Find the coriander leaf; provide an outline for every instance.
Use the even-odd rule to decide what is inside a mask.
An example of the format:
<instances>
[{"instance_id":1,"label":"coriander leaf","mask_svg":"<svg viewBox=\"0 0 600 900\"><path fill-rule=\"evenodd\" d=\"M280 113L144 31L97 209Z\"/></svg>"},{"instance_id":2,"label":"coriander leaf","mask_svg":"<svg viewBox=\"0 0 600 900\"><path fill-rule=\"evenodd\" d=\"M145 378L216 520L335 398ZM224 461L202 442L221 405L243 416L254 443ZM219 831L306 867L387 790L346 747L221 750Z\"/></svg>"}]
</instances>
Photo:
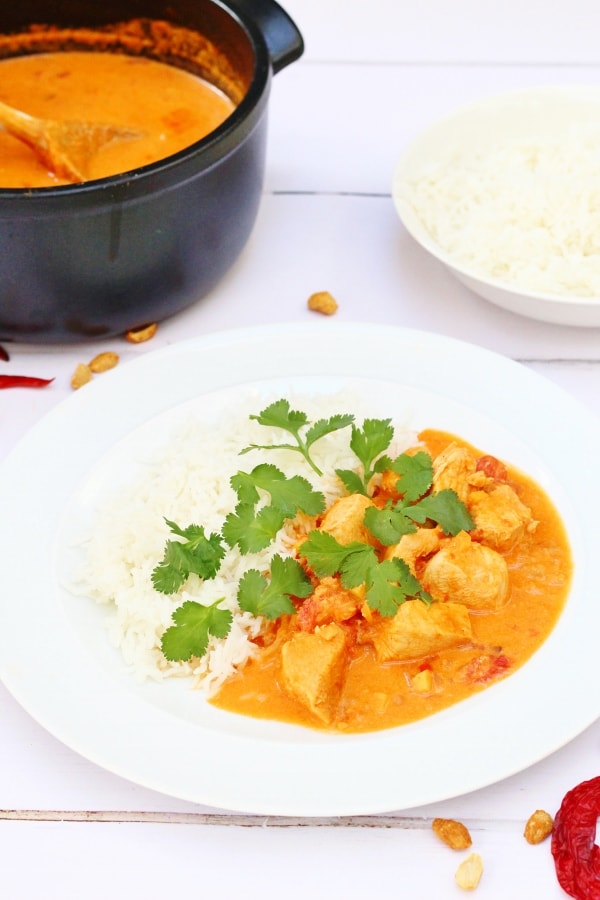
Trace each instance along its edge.
<instances>
[{"instance_id":1,"label":"coriander leaf","mask_svg":"<svg viewBox=\"0 0 600 900\"><path fill-rule=\"evenodd\" d=\"M257 421L261 425L280 428L292 435L296 444L278 444L266 445L252 444L242 450L242 454L254 449L286 449L299 451L313 469L320 476L324 473L316 466L309 453L305 442L300 433L300 429L308 423L308 418L304 412L291 409L288 400L282 398L267 407L258 415L250 415L250 419Z\"/></svg>"},{"instance_id":2,"label":"coriander leaf","mask_svg":"<svg viewBox=\"0 0 600 900\"><path fill-rule=\"evenodd\" d=\"M444 489L421 500L418 504L405 508L405 514L420 524L429 519L439 524L446 534L455 535L462 531L468 531L474 528L474 522L467 508L452 489Z\"/></svg>"},{"instance_id":3,"label":"coriander leaf","mask_svg":"<svg viewBox=\"0 0 600 900\"><path fill-rule=\"evenodd\" d=\"M300 510L310 516L315 516L324 511L325 507L325 498L322 493L314 490L309 482L300 476L296 475L288 478L284 482L273 484L270 489L272 504L281 509L290 519Z\"/></svg>"},{"instance_id":4,"label":"coriander leaf","mask_svg":"<svg viewBox=\"0 0 600 900\"><path fill-rule=\"evenodd\" d=\"M389 455L385 454L377 458L373 467L374 472L381 473L390 469L392 466L393 461Z\"/></svg>"},{"instance_id":5,"label":"coriander leaf","mask_svg":"<svg viewBox=\"0 0 600 900\"><path fill-rule=\"evenodd\" d=\"M369 581L371 577L372 570L378 566L378 561L374 548L367 544L360 544L354 548L350 549L343 562L340 569L340 581L345 588L351 589Z\"/></svg>"},{"instance_id":6,"label":"coriander leaf","mask_svg":"<svg viewBox=\"0 0 600 900\"><path fill-rule=\"evenodd\" d=\"M306 446L308 448L319 439L329 434L342 429L350 425L354 422L354 416L351 414L338 414L332 416L328 419L321 419L314 423L307 431L305 435Z\"/></svg>"},{"instance_id":7,"label":"coriander leaf","mask_svg":"<svg viewBox=\"0 0 600 900\"><path fill-rule=\"evenodd\" d=\"M161 639L161 649L165 658L171 661L186 661L194 657L202 657L206 652L210 635L220 638L226 637L229 632L233 618L232 614L229 610L217 608L224 598L220 598L208 607L194 601L187 601L174 611L172 617L174 624L165 630Z\"/></svg>"},{"instance_id":8,"label":"coriander leaf","mask_svg":"<svg viewBox=\"0 0 600 900\"><path fill-rule=\"evenodd\" d=\"M250 418L266 426L281 428L293 436L295 444L286 443L265 445L259 444L252 444L242 450L243 454L255 449L280 449L295 450L301 453L304 458L318 476L322 476L322 472L310 455L310 448L317 440L326 435L347 426L353 422L354 416L347 414L339 414L326 419L319 420L311 425L303 436L300 431L309 424L307 415L303 411L291 410L289 402L285 399L281 399L269 405L259 415L251 415Z\"/></svg>"},{"instance_id":9,"label":"coriander leaf","mask_svg":"<svg viewBox=\"0 0 600 900\"><path fill-rule=\"evenodd\" d=\"M289 557L284 558L276 553L271 562L271 587L277 590L296 597L304 598L314 591L310 579L297 559Z\"/></svg>"},{"instance_id":10,"label":"coriander leaf","mask_svg":"<svg viewBox=\"0 0 600 900\"><path fill-rule=\"evenodd\" d=\"M407 599L406 594L398 582L400 575L393 561L383 561L372 574L372 578L366 593L367 602L370 608L378 612L383 616L389 617L395 615L399 606Z\"/></svg>"},{"instance_id":11,"label":"coriander leaf","mask_svg":"<svg viewBox=\"0 0 600 900\"><path fill-rule=\"evenodd\" d=\"M271 564L270 580L255 569L250 569L242 577L239 584L237 598L240 609L256 616L263 616L269 619L275 619L284 614L292 614L297 612L290 596L305 598L314 590L310 580L297 560L290 558L283 558L279 555L274 555Z\"/></svg>"},{"instance_id":12,"label":"coriander leaf","mask_svg":"<svg viewBox=\"0 0 600 900\"><path fill-rule=\"evenodd\" d=\"M251 473L247 473L242 471L239 471L230 478L230 485L237 495L239 504L253 507L260 501L260 495L254 478Z\"/></svg>"},{"instance_id":13,"label":"coriander leaf","mask_svg":"<svg viewBox=\"0 0 600 900\"><path fill-rule=\"evenodd\" d=\"M397 490L403 497L405 501L414 502L427 493L433 481L433 465L430 455L422 450L414 454L403 453L393 460L390 467L392 471L400 476L397 486Z\"/></svg>"},{"instance_id":14,"label":"coriander leaf","mask_svg":"<svg viewBox=\"0 0 600 900\"><path fill-rule=\"evenodd\" d=\"M221 531L224 540L231 548L237 544L242 554L258 552L267 547L284 524L285 516L280 509L272 506L265 506L256 513L253 505L239 503L234 512L227 515Z\"/></svg>"},{"instance_id":15,"label":"coriander leaf","mask_svg":"<svg viewBox=\"0 0 600 900\"><path fill-rule=\"evenodd\" d=\"M324 531L313 530L299 548L299 555L305 558L308 564L318 577L330 576L339 573L343 586L349 588L357 586L365 582L371 567L377 564L377 558L373 547L368 544L354 541L347 545L342 545L331 535Z\"/></svg>"},{"instance_id":16,"label":"coriander leaf","mask_svg":"<svg viewBox=\"0 0 600 900\"><path fill-rule=\"evenodd\" d=\"M330 576L339 572L346 557L351 548L357 549L368 545L356 542L347 546L340 545L334 537L325 531L314 530L309 533L308 537L301 545L298 551L299 555L307 560L308 564L318 577Z\"/></svg>"},{"instance_id":17,"label":"coriander leaf","mask_svg":"<svg viewBox=\"0 0 600 900\"><path fill-rule=\"evenodd\" d=\"M402 504L393 504L389 502L381 510L370 506L365 512L364 523L373 536L384 546L391 546L398 543L403 534L413 533L417 530L413 521L408 517Z\"/></svg>"},{"instance_id":18,"label":"coriander leaf","mask_svg":"<svg viewBox=\"0 0 600 900\"><path fill-rule=\"evenodd\" d=\"M353 470L348 470L336 469L335 472L342 482L349 493L364 493L364 486L361 477Z\"/></svg>"},{"instance_id":19,"label":"coriander leaf","mask_svg":"<svg viewBox=\"0 0 600 900\"><path fill-rule=\"evenodd\" d=\"M308 420L306 414L301 411L291 410L289 401L285 397L272 403L257 415L250 415L249 419L257 421L261 425L273 427L278 427L288 431L293 434L297 434L300 428L306 424Z\"/></svg>"},{"instance_id":20,"label":"coriander leaf","mask_svg":"<svg viewBox=\"0 0 600 900\"><path fill-rule=\"evenodd\" d=\"M230 481L241 503L257 503L259 499L257 488L269 493L271 498L271 505L281 510L286 518L293 518L300 509L308 515L317 515L325 509L325 499L322 493L314 490L309 481L299 476L286 477L284 473L274 465L266 464L259 464L250 473L238 472Z\"/></svg>"},{"instance_id":21,"label":"coriander leaf","mask_svg":"<svg viewBox=\"0 0 600 900\"><path fill-rule=\"evenodd\" d=\"M353 451L363 466L363 473L361 493L367 494L369 482L376 470L375 465L376 458L386 451L393 438L394 430L390 419L364 419L362 430L353 424L350 446Z\"/></svg>"},{"instance_id":22,"label":"coriander leaf","mask_svg":"<svg viewBox=\"0 0 600 900\"><path fill-rule=\"evenodd\" d=\"M172 533L185 538L185 542L167 540L163 558L153 571L151 577L154 588L163 593L170 594L175 593L192 573L204 579L212 579L218 571L225 552L221 536L214 533L207 537L203 526L191 525L186 528L182 528L172 521L164 519Z\"/></svg>"},{"instance_id":23,"label":"coriander leaf","mask_svg":"<svg viewBox=\"0 0 600 900\"><path fill-rule=\"evenodd\" d=\"M369 468L375 458L385 451L389 446L393 438L394 430L391 424L391 419L364 419L362 430L356 426L352 427L351 448L365 468Z\"/></svg>"},{"instance_id":24,"label":"coriander leaf","mask_svg":"<svg viewBox=\"0 0 600 900\"><path fill-rule=\"evenodd\" d=\"M366 596L369 607L387 617L395 615L399 606L408 599L413 598L420 599L429 604L432 598L423 589L418 581L412 574L408 566L404 560L396 558L392 560L384 561L372 570L370 583L367 588Z\"/></svg>"}]
</instances>

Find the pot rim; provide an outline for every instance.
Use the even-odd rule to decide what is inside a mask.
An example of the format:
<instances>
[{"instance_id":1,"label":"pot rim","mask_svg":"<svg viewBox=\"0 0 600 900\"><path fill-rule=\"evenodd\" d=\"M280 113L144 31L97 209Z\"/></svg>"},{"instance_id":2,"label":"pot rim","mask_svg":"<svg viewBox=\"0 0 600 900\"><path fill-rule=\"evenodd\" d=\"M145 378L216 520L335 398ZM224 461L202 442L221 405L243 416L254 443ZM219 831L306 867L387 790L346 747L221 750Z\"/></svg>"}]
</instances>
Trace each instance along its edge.
<instances>
[{"instance_id":1,"label":"pot rim","mask_svg":"<svg viewBox=\"0 0 600 900\"><path fill-rule=\"evenodd\" d=\"M81 183L23 188L0 188L0 201L5 202L11 200L53 198L57 200L68 198L88 199L95 194L111 193L110 203L115 201L114 191L118 192L125 191L130 198L129 189L134 185L141 188L149 178L159 178L161 188L172 182L163 182L160 175L169 175L172 170L181 166L199 154L205 154L205 163L200 170L195 162L194 175L209 168L240 143L240 130L244 135L253 129L256 119L268 97L272 72L271 59L265 36L257 24L236 5L230 4L224 0L207 0L212 4L221 8L243 29L250 44L254 60L254 71L245 96L223 123L204 137L171 155L138 168Z\"/></svg>"}]
</instances>

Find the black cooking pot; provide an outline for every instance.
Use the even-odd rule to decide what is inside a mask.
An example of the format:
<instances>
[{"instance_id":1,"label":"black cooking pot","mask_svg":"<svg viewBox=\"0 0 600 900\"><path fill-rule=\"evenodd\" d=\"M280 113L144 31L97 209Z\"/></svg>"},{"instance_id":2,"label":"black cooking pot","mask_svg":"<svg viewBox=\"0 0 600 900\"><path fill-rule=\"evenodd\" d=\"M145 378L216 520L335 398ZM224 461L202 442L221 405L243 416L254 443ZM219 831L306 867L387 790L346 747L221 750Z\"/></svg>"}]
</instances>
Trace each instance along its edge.
<instances>
[{"instance_id":1,"label":"black cooking pot","mask_svg":"<svg viewBox=\"0 0 600 900\"><path fill-rule=\"evenodd\" d=\"M242 251L255 221L263 185L268 99L272 74L297 59L303 52L302 36L288 15L272 0L105 0L97 4L92 0L21 0L0 10L0 34L20 33L33 23L58 26L50 35L69 29L68 49L78 48L78 29L105 31L108 25L142 19L151 38L143 53L198 72L238 98L239 103L229 118L210 135L169 158L130 172L82 184L31 189L0 189L0 341L70 343L111 336L165 319L191 305L213 287ZM189 59L180 49L165 50L164 40L155 46L152 40L152 23L158 20L202 34L214 52ZM33 47L33 51L64 48L47 46L52 37ZM132 52L126 41L122 51Z\"/></svg>"}]
</instances>

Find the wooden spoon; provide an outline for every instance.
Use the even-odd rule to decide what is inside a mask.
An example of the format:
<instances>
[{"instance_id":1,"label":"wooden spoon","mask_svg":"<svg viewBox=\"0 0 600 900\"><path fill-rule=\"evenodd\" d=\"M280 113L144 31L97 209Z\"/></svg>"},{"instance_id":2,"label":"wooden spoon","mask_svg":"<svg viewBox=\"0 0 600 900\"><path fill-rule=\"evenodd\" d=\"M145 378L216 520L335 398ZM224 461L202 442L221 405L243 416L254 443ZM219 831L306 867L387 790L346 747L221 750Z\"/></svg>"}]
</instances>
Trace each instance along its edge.
<instances>
[{"instance_id":1,"label":"wooden spoon","mask_svg":"<svg viewBox=\"0 0 600 900\"><path fill-rule=\"evenodd\" d=\"M133 130L106 124L95 124L78 121L59 121L35 118L21 111L0 102L0 127L29 146L45 166L56 175L71 182L84 181L88 162L95 152L104 145L114 140L128 140L141 137L140 133Z\"/></svg>"}]
</instances>

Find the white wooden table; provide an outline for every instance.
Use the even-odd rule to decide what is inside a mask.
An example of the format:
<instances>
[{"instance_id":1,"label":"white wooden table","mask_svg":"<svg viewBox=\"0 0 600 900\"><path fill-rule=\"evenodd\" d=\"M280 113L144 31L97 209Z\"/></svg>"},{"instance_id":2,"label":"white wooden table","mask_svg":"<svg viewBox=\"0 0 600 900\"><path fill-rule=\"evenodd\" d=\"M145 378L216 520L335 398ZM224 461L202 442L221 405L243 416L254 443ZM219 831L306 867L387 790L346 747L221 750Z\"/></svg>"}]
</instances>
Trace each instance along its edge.
<instances>
[{"instance_id":1,"label":"white wooden table","mask_svg":"<svg viewBox=\"0 0 600 900\"><path fill-rule=\"evenodd\" d=\"M75 364L106 348L119 352L122 366L139 355L192 336L243 325L307 320L306 297L316 290L330 290L339 300L338 321L365 321L430 330L478 344L522 362L565 388L594 414L600 413L600 334L597 330L571 329L520 318L480 300L425 257L399 225L389 193L394 162L409 140L431 121L460 104L501 90L551 83L599 83L598 32L600 9L586 0L506 0L501 8L481 0L427 0L409 5L398 0L289 0L286 6L307 40L304 58L275 77L271 96L269 153L263 201L254 232L241 258L217 288L190 310L161 325L153 341L135 347L120 339L74 347L8 346L12 360L1 371L56 378L44 391L7 390L0 393L0 459L37 420L70 394L69 380ZM486 870L475 896L488 900L564 897L556 880L548 842L533 848L521 837L525 820L536 807L555 812L567 789L600 773L600 723L528 770L477 793L406 812L352 819L294 820L237 815L171 799L125 781L95 766L48 735L0 686L0 889L5 900L50 900L175 897L179 895L260 898L360 898L372 896L434 900L462 896L453 879L459 859L430 833L433 816L461 818L470 828Z\"/></svg>"}]
</instances>

